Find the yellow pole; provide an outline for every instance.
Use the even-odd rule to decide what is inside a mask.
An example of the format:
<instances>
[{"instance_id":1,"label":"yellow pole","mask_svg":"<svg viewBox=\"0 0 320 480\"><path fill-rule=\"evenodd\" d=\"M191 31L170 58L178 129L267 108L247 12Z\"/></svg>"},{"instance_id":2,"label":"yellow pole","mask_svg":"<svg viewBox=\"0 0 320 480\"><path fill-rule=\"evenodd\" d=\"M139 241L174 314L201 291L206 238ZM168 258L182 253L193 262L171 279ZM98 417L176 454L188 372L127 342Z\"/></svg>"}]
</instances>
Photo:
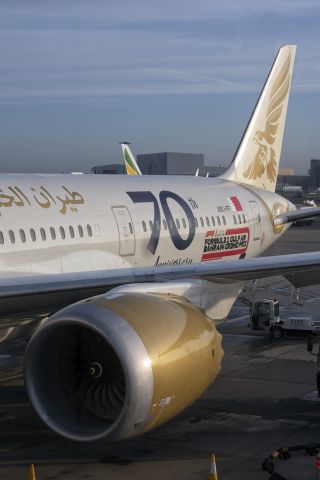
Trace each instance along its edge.
<instances>
[{"instance_id":1,"label":"yellow pole","mask_svg":"<svg viewBox=\"0 0 320 480\"><path fill-rule=\"evenodd\" d=\"M216 464L215 457L214 453L212 453L211 458L211 463L210 467L209 478L208 480L218 480L218 477Z\"/></svg>"},{"instance_id":2,"label":"yellow pole","mask_svg":"<svg viewBox=\"0 0 320 480\"><path fill-rule=\"evenodd\" d=\"M29 468L29 480L36 480L36 478L34 466L32 463Z\"/></svg>"}]
</instances>

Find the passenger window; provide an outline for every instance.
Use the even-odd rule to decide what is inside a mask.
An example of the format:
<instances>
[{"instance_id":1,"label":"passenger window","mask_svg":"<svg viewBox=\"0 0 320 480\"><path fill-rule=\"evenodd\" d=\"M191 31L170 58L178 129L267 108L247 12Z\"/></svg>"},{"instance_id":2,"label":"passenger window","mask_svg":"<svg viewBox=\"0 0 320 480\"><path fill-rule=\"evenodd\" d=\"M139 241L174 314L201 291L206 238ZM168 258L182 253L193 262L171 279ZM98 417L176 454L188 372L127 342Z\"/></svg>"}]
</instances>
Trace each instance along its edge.
<instances>
[{"instance_id":1,"label":"passenger window","mask_svg":"<svg viewBox=\"0 0 320 480\"><path fill-rule=\"evenodd\" d=\"M180 223L178 219L176 219L176 223L177 229L180 229Z\"/></svg>"},{"instance_id":2,"label":"passenger window","mask_svg":"<svg viewBox=\"0 0 320 480\"><path fill-rule=\"evenodd\" d=\"M149 225L151 232L153 228L153 223L150 219L149 221Z\"/></svg>"},{"instance_id":3,"label":"passenger window","mask_svg":"<svg viewBox=\"0 0 320 480\"><path fill-rule=\"evenodd\" d=\"M71 226L69 226L69 231L71 239L72 238L76 237L75 236L74 228Z\"/></svg>"},{"instance_id":4,"label":"passenger window","mask_svg":"<svg viewBox=\"0 0 320 480\"><path fill-rule=\"evenodd\" d=\"M233 215L234 224L237 224L237 220L235 215Z\"/></svg>"},{"instance_id":5,"label":"passenger window","mask_svg":"<svg viewBox=\"0 0 320 480\"><path fill-rule=\"evenodd\" d=\"M212 225L215 226L215 220L213 216L211 216Z\"/></svg>"},{"instance_id":6,"label":"passenger window","mask_svg":"<svg viewBox=\"0 0 320 480\"><path fill-rule=\"evenodd\" d=\"M100 236L101 234L101 232L99 224L96 223L94 227L95 229L95 235ZM88 235L91 236L92 236L92 230L90 224L89 226L91 234ZM88 232L89 234L89 230L87 225Z\"/></svg>"},{"instance_id":7,"label":"passenger window","mask_svg":"<svg viewBox=\"0 0 320 480\"><path fill-rule=\"evenodd\" d=\"M195 226L197 229L198 227L198 219L195 217L194 216Z\"/></svg>"},{"instance_id":8,"label":"passenger window","mask_svg":"<svg viewBox=\"0 0 320 480\"><path fill-rule=\"evenodd\" d=\"M129 222L129 229L131 234L133 234L133 229L132 224L133 223Z\"/></svg>"},{"instance_id":9,"label":"passenger window","mask_svg":"<svg viewBox=\"0 0 320 480\"><path fill-rule=\"evenodd\" d=\"M202 217L200 217L200 222L202 227L204 227L204 222Z\"/></svg>"},{"instance_id":10,"label":"passenger window","mask_svg":"<svg viewBox=\"0 0 320 480\"><path fill-rule=\"evenodd\" d=\"M23 229L20 229L19 232L21 241L23 242L21 243L25 243L26 241L26 237L25 233ZM1 244L1 239L0 242Z\"/></svg>"},{"instance_id":11,"label":"passenger window","mask_svg":"<svg viewBox=\"0 0 320 480\"><path fill-rule=\"evenodd\" d=\"M15 242L15 236L13 231L11 230L9 230L9 238L11 243L14 244Z\"/></svg>"},{"instance_id":12,"label":"passenger window","mask_svg":"<svg viewBox=\"0 0 320 480\"><path fill-rule=\"evenodd\" d=\"M241 216L242 215L238 214L239 223L241 224L242 222Z\"/></svg>"},{"instance_id":13,"label":"passenger window","mask_svg":"<svg viewBox=\"0 0 320 480\"><path fill-rule=\"evenodd\" d=\"M142 223L143 231L146 232L147 230L146 224L145 221L142 221Z\"/></svg>"},{"instance_id":14,"label":"passenger window","mask_svg":"<svg viewBox=\"0 0 320 480\"><path fill-rule=\"evenodd\" d=\"M186 222L184 218L182 218L182 222L183 228L186 228Z\"/></svg>"},{"instance_id":15,"label":"passenger window","mask_svg":"<svg viewBox=\"0 0 320 480\"><path fill-rule=\"evenodd\" d=\"M246 223L246 219L245 214L242 215L243 219L243 223Z\"/></svg>"},{"instance_id":16,"label":"passenger window","mask_svg":"<svg viewBox=\"0 0 320 480\"><path fill-rule=\"evenodd\" d=\"M78 225L78 230L80 238L81 237L83 237L83 229L81 225Z\"/></svg>"},{"instance_id":17,"label":"passenger window","mask_svg":"<svg viewBox=\"0 0 320 480\"><path fill-rule=\"evenodd\" d=\"M4 232L0 231L0 244L4 244L4 238L3 233Z\"/></svg>"},{"instance_id":18,"label":"passenger window","mask_svg":"<svg viewBox=\"0 0 320 480\"><path fill-rule=\"evenodd\" d=\"M54 241L56 238L56 233L54 228L52 227L50 227L50 231L51 237Z\"/></svg>"},{"instance_id":19,"label":"passenger window","mask_svg":"<svg viewBox=\"0 0 320 480\"><path fill-rule=\"evenodd\" d=\"M165 219L163 219L163 226L166 231L167 229L167 223Z\"/></svg>"},{"instance_id":20,"label":"passenger window","mask_svg":"<svg viewBox=\"0 0 320 480\"><path fill-rule=\"evenodd\" d=\"M219 216L217 216L217 222L220 227L221 225L221 221Z\"/></svg>"},{"instance_id":21,"label":"passenger window","mask_svg":"<svg viewBox=\"0 0 320 480\"><path fill-rule=\"evenodd\" d=\"M60 226L59 228L61 239L65 239L65 231L64 227Z\"/></svg>"},{"instance_id":22,"label":"passenger window","mask_svg":"<svg viewBox=\"0 0 320 480\"><path fill-rule=\"evenodd\" d=\"M40 235L43 241L47 240L46 239L46 234L44 228L40 228Z\"/></svg>"},{"instance_id":23,"label":"passenger window","mask_svg":"<svg viewBox=\"0 0 320 480\"><path fill-rule=\"evenodd\" d=\"M32 227L30 230L30 235L33 242L37 241L36 240L36 234L34 229Z\"/></svg>"},{"instance_id":24,"label":"passenger window","mask_svg":"<svg viewBox=\"0 0 320 480\"><path fill-rule=\"evenodd\" d=\"M208 217L206 215L206 223L208 227L210 226L210 222Z\"/></svg>"},{"instance_id":25,"label":"passenger window","mask_svg":"<svg viewBox=\"0 0 320 480\"><path fill-rule=\"evenodd\" d=\"M88 223L87 226L87 230L89 237L92 237L92 229L90 225ZM97 223L96 225L96 230L97 228Z\"/></svg>"},{"instance_id":26,"label":"passenger window","mask_svg":"<svg viewBox=\"0 0 320 480\"><path fill-rule=\"evenodd\" d=\"M226 221L225 216L222 216L222 220L224 225L226 225Z\"/></svg>"}]
</instances>

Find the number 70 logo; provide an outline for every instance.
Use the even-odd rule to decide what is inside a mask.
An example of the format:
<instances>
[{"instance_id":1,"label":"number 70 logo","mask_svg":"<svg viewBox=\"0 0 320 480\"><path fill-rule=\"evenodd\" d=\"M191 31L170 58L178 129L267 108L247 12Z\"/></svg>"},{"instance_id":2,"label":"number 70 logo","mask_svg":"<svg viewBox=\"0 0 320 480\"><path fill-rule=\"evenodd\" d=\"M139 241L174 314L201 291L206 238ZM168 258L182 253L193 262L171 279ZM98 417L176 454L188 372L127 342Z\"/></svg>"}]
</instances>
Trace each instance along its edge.
<instances>
[{"instance_id":1,"label":"number 70 logo","mask_svg":"<svg viewBox=\"0 0 320 480\"><path fill-rule=\"evenodd\" d=\"M159 192L159 199L172 241L175 247L179 250L185 250L192 242L195 235L195 221L194 216L190 207L185 200L173 192L164 190ZM156 251L159 241L161 229L161 216L159 203L155 195L150 191L137 191L133 192L127 192L128 195L134 203L149 203L153 204L153 218L151 235L148 243L147 248L153 255ZM175 200L185 213L188 221L189 231L187 239L182 238L177 228L168 204L168 199Z\"/></svg>"}]
</instances>

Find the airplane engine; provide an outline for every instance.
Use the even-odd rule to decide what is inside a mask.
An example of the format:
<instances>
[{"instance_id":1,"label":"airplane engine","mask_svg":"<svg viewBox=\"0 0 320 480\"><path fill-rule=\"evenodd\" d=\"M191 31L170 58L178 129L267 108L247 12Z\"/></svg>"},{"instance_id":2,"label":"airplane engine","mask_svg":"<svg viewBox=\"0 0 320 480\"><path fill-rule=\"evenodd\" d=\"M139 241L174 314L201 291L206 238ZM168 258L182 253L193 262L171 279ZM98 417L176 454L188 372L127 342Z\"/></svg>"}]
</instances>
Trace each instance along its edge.
<instances>
[{"instance_id":1,"label":"airplane engine","mask_svg":"<svg viewBox=\"0 0 320 480\"><path fill-rule=\"evenodd\" d=\"M112 291L107 294L89 299L69 306L47 318L31 339L25 357L24 373L26 387L35 410L50 428L67 438L78 441L119 440L142 434L162 424L178 414L198 398L219 373L223 352L221 345L221 336L204 312L183 298L171 295L144 294Z\"/></svg>"}]
</instances>

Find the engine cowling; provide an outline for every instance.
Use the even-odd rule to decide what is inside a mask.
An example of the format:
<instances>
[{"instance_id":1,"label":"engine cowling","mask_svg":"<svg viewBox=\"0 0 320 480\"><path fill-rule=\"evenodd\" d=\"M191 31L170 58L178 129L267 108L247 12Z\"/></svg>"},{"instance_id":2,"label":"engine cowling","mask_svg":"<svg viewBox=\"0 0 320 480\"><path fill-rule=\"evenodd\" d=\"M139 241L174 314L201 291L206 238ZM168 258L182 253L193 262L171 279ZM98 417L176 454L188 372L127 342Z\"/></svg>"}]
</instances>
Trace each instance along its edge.
<instances>
[{"instance_id":1,"label":"engine cowling","mask_svg":"<svg viewBox=\"0 0 320 480\"><path fill-rule=\"evenodd\" d=\"M221 337L213 324L200 309L181 297L147 294L118 292L114 291L70 306L47 318L32 338L26 351L24 368L25 384L34 408L47 425L58 433L70 439L81 441L91 441L100 439L119 440L141 434L158 426L175 416L199 397L219 373L222 358Z\"/></svg>"}]
</instances>

